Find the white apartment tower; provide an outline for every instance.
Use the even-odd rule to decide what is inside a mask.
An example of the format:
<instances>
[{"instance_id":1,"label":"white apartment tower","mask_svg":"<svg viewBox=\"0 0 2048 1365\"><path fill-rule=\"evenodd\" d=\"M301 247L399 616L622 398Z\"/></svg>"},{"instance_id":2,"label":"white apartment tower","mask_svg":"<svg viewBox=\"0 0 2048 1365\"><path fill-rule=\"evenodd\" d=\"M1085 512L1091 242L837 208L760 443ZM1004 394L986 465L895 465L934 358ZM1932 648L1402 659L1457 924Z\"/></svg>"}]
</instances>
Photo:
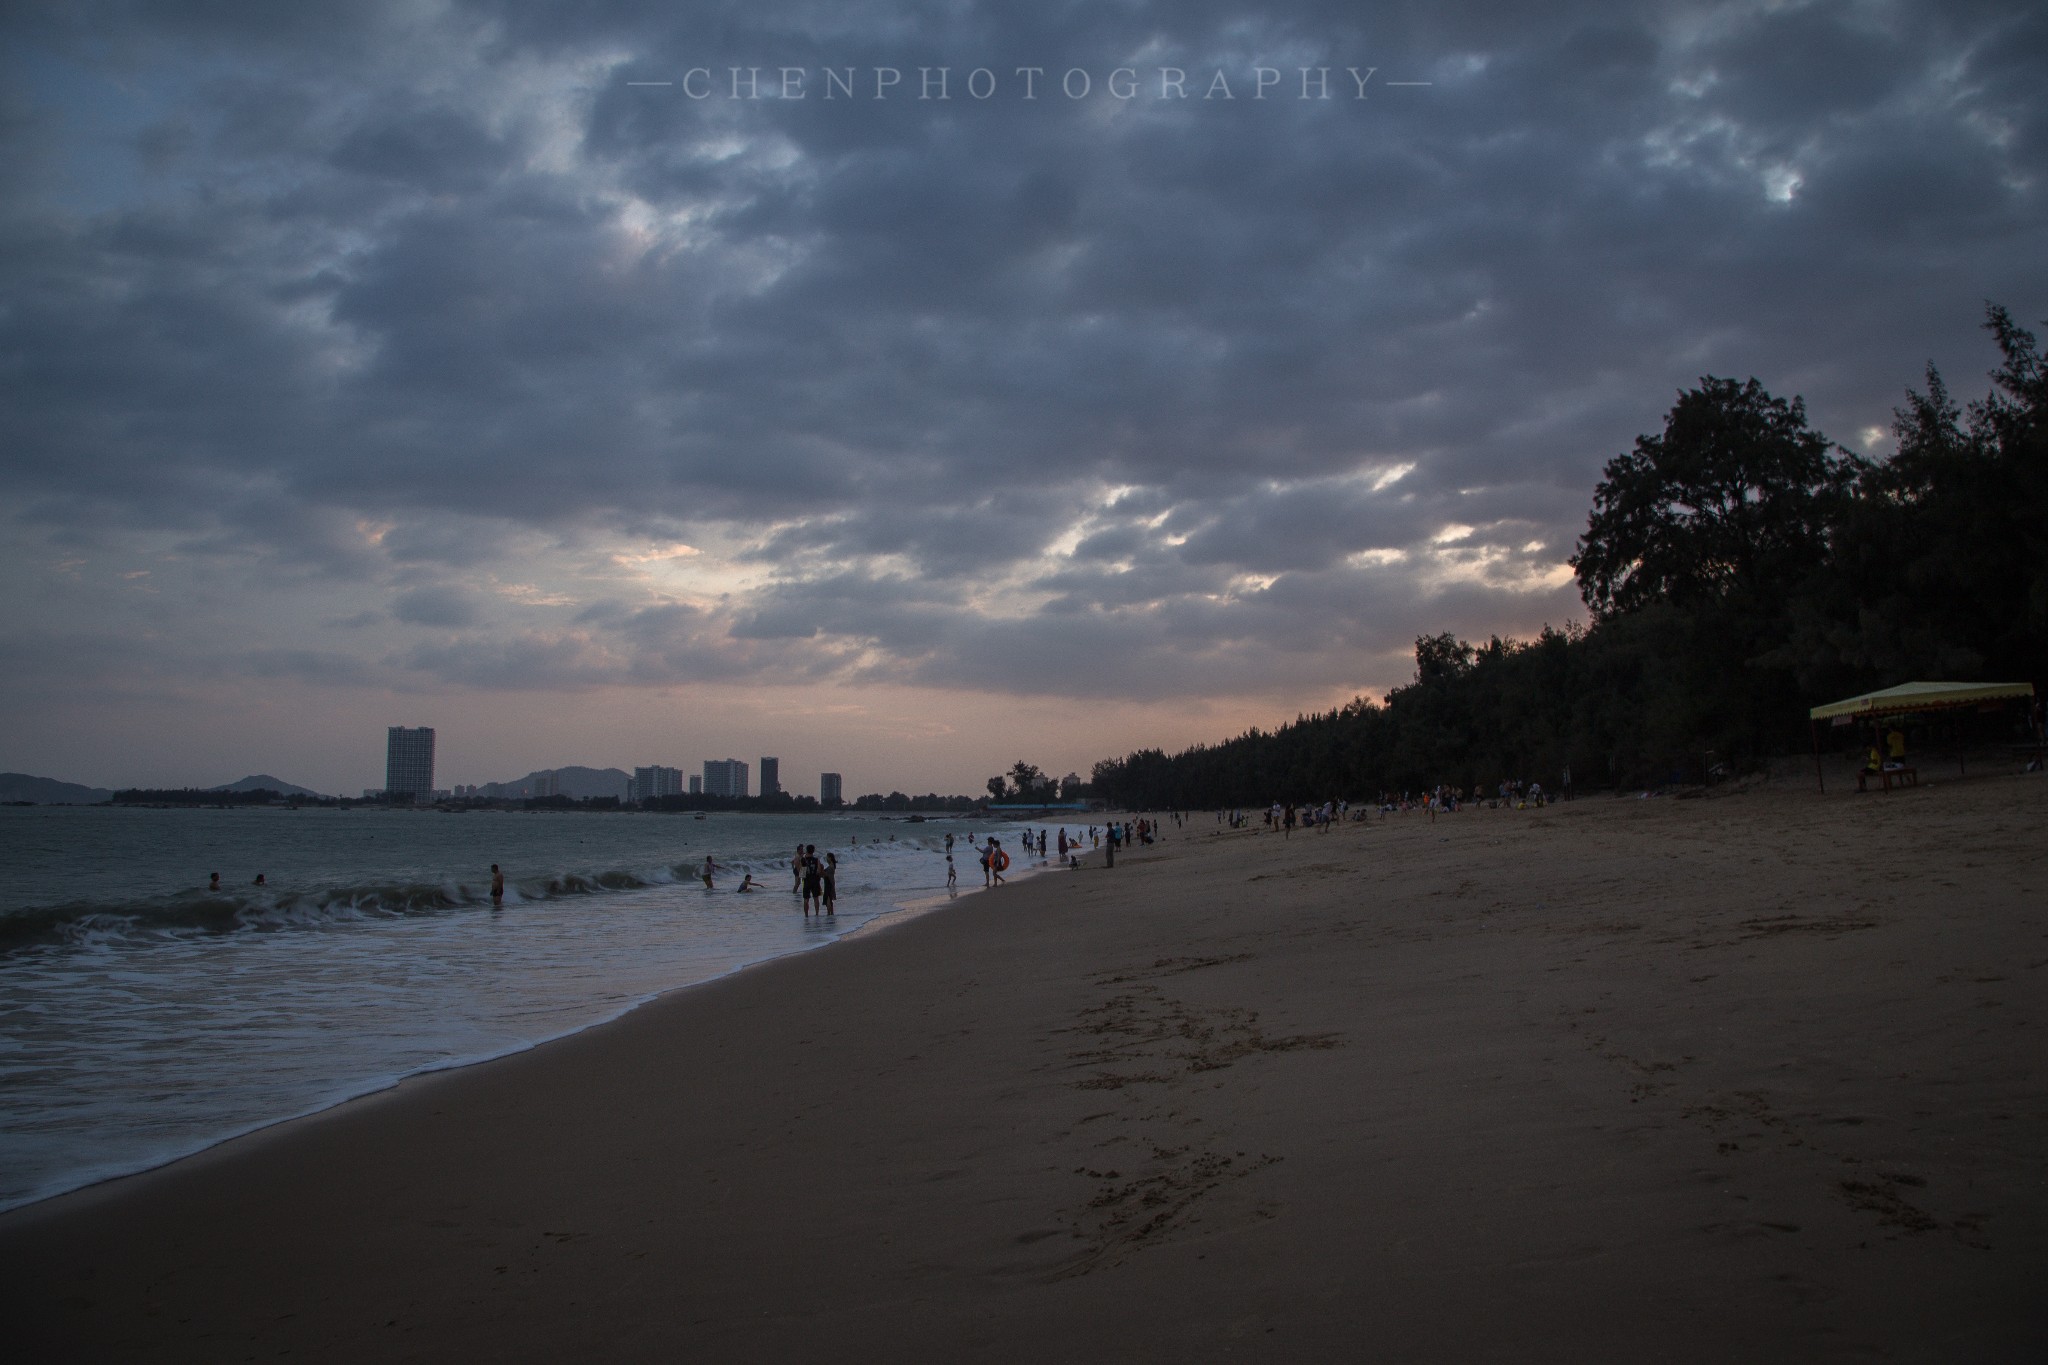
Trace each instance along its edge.
<instances>
[{"instance_id":1,"label":"white apartment tower","mask_svg":"<svg viewBox=\"0 0 2048 1365\"><path fill-rule=\"evenodd\" d=\"M629 781L628 802L637 803L651 798L682 794L684 774L679 769L657 765L645 767L635 767L633 778Z\"/></svg>"},{"instance_id":2,"label":"white apartment tower","mask_svg":"<svg viewBox=\"0 0 2048 1365\"><path fill-rule=\"evenodd\" d=\"M749 765L738 759L706 760L703 765L703 787L705 795L731 797L743 797L748 795Z\"/></svg>"}]
</instances>

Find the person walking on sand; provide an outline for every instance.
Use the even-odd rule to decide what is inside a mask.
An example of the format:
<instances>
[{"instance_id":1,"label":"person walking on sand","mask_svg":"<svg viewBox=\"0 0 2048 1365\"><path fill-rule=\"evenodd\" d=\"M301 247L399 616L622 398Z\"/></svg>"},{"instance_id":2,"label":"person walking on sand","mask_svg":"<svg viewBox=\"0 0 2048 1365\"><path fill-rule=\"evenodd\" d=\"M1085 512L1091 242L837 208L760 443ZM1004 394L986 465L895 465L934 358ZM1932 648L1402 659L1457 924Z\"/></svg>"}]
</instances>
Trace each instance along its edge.
<instances>
[{"instance_id":1,"label":"person walking on sand","mask_svg":"<svg viewBox=\"0 0 2048 1365\"><path fill-rule=\"evenodd\" d=\"M952 855L949 851L946 855L946 887L950 893L957 890L957 872Z\"/></svg>"},{"instance_id":2,"label":"person walking on sand","mask_svg":"<svg viewBox=\"0 0 2048 1365\"><path fill-rule=\"evenodd\" d=\"M498 864L491 864L490 898L495 903L502 903L504 896L504 876Z\"/></svg>"}]
</instances>

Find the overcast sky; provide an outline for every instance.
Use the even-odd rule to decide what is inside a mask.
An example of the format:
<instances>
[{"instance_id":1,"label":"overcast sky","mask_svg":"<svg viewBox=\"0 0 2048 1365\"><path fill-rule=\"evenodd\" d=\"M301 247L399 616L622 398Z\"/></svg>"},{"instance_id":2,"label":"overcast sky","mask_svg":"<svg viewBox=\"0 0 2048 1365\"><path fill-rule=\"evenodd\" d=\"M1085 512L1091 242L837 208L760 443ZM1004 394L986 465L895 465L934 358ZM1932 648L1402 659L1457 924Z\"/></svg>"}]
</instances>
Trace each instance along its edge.
<instances>
[{"instance_id":1,"label":"overcast sky","mask_svg":"<svg viewBox=\"0 0 2048 1365\"><path fill-rule=\"evenodd\" d=\"M437 726L440 785L508 779L540 766L779 758L790 789L841 770L848 790L972 791L1019 756L1058 774L1140 746L1184 747L1404 684L1417 634L1519 635L1584 616L1566 565L1602 468L1704 374L1758 379L1851 449L1883 453L1893 408L1933 360L1959 395L1980 395L1996 353L1977 327L1990 299L2031 325L2047 314L2048 9L2014 3L1211 3L1204 0L275 4L12 5L0 25L0 529L5 537L0 767L95 784L214 784L260 770L330 792L381 785L385 725Z\"/></svg>"}]
</instances>

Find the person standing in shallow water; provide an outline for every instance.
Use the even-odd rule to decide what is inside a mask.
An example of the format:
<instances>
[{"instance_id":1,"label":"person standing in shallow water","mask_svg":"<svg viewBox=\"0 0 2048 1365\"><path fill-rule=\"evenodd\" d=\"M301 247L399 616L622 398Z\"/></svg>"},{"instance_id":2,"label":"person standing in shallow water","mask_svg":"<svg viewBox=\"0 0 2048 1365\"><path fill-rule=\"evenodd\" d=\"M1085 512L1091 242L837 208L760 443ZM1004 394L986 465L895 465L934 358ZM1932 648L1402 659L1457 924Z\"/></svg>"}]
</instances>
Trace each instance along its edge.
<instances>
[{"instance_id":1,"label":"person standing in shallow water","mask_svg":"<svg viewBox=\"0 0 2048 1365\"><path fill-rule=\"evenodd\" d=\"M814 906L823 914L823 867L817 855L815 845L805 845L802 881L803 909L805 916L809 918Z\"/></svg>"},{"instance_id":2,"label":"person standing in shallow water","mask_svg":"<svg viewBox=\"0 0 2048 1365\"><path fill-rule=\"evenodd\" d=\"M501 903L504 897L504 876L498 864L491 864L490 898L495 903Z\"/></svg>"},{"instance_id":3,"label":"person standing in shallow water","mask_svg":"<svg viewBox=\"0 0 2048 1365\"><path fill-rule=\"evenodd\" d=\"M828 851L825 856L822 885L822 909L824 914L836 914L836 854Z\"/></svg>"}]
</instances>

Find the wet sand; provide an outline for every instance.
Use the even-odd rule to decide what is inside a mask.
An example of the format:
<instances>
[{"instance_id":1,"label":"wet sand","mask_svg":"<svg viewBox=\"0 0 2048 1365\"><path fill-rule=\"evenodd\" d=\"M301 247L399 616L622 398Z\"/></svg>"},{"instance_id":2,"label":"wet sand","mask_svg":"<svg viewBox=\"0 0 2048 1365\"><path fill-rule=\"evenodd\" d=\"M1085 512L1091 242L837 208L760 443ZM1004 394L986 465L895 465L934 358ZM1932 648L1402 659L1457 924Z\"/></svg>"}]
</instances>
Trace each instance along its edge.
<instances>
[{"instance_id":1,"label":"wet sand","mask_svg":"<svg viewBox=\"0 0 2048 1365\"><path fill-rule=\"evenodd\" d=\"M1320 834L1219 833L1207 818L1104 869L1049 873L886 930L673 995L614 1023L519 1056L432 1077L178 1164L0 1217L11 1341L23 1360L1404 1360L1426 1361L2033 1360L2048 1349L2048 779L1989 777L1871 796L1778 789L1689 801L1592 799L1536 811L1397 816Z\"/></svg>"}]
</instances>

